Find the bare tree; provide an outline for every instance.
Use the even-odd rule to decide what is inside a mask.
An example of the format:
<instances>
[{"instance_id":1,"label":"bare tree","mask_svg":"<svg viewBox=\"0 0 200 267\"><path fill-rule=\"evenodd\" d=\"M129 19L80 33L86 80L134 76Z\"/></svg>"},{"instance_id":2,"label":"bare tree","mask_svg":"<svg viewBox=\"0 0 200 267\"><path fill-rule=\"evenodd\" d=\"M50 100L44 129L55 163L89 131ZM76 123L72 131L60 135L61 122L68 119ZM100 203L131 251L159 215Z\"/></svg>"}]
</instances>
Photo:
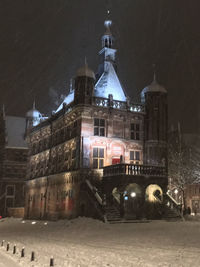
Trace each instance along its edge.
<instances>
[{"instance_id":1,"label":"bare tree","mask_svg":"<svg viewBox=\"0 0 200 267\"><path fill-rule=\"evenodd\" d=\"M180 128L179 126L177 131L172 131L169 135L168 155L169 187L170 191L178 195L182 204L183 209L187 208L186 207L185 190L187 185L191 184L200 179L199 168L200 170L200 164L199 157L200 159L200 154L197 147L187 144L184 140L184 135L181 134Z\"/></svg>"}]
</instances>

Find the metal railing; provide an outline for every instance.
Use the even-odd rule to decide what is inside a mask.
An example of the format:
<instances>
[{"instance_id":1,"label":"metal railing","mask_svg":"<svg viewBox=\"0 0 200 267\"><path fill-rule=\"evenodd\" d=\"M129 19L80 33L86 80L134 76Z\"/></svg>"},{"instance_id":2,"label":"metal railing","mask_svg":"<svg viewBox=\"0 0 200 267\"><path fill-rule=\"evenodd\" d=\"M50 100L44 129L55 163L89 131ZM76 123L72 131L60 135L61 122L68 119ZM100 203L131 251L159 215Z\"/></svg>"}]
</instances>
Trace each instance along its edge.
<instances>
[{"instance_id":1,"label":"metal railing","mask_svg":"<svg viewBox=\"0 0 200 267\"><path fill-rule=\"evenodd\" d=\"M168 207L169 209L174 210L176 211L177 215L181 217L184 221L184 218L182 212L182 206L179 202L178 204L177 202L172 196L167 193L163 196L165 196L165 203Z\"/></svg>"}]
</instances>

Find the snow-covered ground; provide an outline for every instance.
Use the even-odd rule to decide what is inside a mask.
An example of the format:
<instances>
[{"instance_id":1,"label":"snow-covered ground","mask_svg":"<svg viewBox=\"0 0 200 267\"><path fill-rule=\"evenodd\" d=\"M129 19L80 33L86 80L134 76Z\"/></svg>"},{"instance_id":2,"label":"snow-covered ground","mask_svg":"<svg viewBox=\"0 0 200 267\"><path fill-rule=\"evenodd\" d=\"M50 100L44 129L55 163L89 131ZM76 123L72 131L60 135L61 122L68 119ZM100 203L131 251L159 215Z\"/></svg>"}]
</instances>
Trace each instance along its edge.
<instances>
[{"instance_id":1,"label":"snow-covered ground","mask_svg":"<svg viewBox=\"0 0 200 267\"><path fill-rule=\"evenodd\" d=\"M54 266L81 267L88 267L92 266L96 267L125 267L132 266L136 267L157 266L163 267L168 266L174 267L189 266L200 267L200 222L176 222L156 221L141 223L107 224L96 220L85 218L79 218L70 221L66 220L62 220L57 222L50 222L38 221L34 224L29 221L24 221L17 219L8 218L0 221L0 267L31 266L37 267L41 266L45 267L49 266L51 256L54 256ZM36 262L30 262L31 251L35 251ZM25 258L20 258L20 249L25 246ZM17 244L17 254L13 255L12 250L14 244ZM10 250L6 252L6 243L10 241ZM2 248L1 244L3 238L6 242Z\"/></svg>"}]
</instances>

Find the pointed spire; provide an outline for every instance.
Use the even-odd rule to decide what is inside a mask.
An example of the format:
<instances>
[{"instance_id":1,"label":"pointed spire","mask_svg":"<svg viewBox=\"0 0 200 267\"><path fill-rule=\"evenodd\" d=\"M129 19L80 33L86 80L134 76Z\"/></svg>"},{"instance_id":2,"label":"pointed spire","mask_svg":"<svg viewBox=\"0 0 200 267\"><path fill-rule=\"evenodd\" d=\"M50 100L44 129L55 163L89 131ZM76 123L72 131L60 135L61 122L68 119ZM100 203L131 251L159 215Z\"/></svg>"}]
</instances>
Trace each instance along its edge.
<instances>
[{"instance_id":1,"label":"pointed spire","mask_svg":"<svg viewBox=\"0 0 200 267\"><path fill-rule=\"evenodd\" d=\"M112 24L112 20L110 19L110 15L111 13L109 9L107 9L107 16L105 17L107 17L104 23L104 25L106 28L106 33L105 34L113 35L111 33L111 32L110 28Z\"/></svg>"},{"instance_id":2,"label":"pointed spire","mask_svg":"<svg viewBox=\"0 0 200 267\"><path fill-rule=\"evenodd\" d=\"M156 83L157 83L156 76L156 64L155 63L151 66L153 66L153 82Z\"/></svg>"},{"instance_id":3,"label":"pointed spire","mask_svg":"<svg viewBox=\"0 0 200 267\"><path fill-rule=\"evenodd\" d=\"M73 79L71 77L70 82L70 94L73 90Z\"/></svg>"},{"instance_id":4,"label":"pointed spire","mask_svg":"<svg viewBox=\"0 0 200 267\"><path fill-rule=\"evenodd\" d=\"M88 66L87 61L87 57L85 55L85 66Z\"/></svg>"},{"instance_id":5,"label":"pointed spire","mask_svg":"<svg viewBox=\"0 0 200 267\"><path fill-rule=\"evenodd\" d=\"M33 106L33 110L37 109L36 108L35 102L35 98L34 97Z\"/></svg>"},{"instance_id":6,"label":"pointed spire","mask_svg":"<svg viewBox=\"0 0 200 267\"><path fill-rule=\"evenodd\" d=\"M2 118L5 119L5 105L3 103L2 108L2 110L1 115L2 113Z\"/></svg>"},{"instance_id":7,"label":"pointed spire","mask_svg":"<svg viewBox=\"0 0 200 267\"><path fill-rule=\"evenodd\" d=\"M110 11L111 10L107 9L106 20L104 21L104 25L106 29L106 30L103 36L102 37L102 47L112 48L113 43L113 39L114 39L111 32L110 28L112 24L112 20L110 18Z\"/></svg>"},{"instance_id":8,"label":"pointed spire","mask_svg":"<svg viewBox=\"0 0 200 267\"><path fill-rule=\"evenodd\" d=\"M77 70L76 76L78 77L79 75L79 77L82 76L90 77L94 79L95 79L95 75L93 71L89 68L87 63L87 59L85 56L85 62L84 66L83 66Z\"/></svg>"}]
</instances>

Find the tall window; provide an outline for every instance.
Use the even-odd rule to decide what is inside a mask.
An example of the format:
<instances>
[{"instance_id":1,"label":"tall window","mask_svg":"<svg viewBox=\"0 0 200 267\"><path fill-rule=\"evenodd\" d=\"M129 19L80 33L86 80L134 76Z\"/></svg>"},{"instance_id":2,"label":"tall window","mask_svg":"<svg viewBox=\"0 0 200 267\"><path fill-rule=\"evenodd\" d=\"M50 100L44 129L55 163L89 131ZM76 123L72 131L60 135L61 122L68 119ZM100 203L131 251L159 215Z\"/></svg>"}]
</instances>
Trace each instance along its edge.
<instances>
[{"instance_id":1,"label":"tall window","mask_svg":"<svg viewBox=\"0 0 200 267\"><path fill-rule=\"evenodd\" d=\"M140 140L140 124L138 123L131 123L131 136L130 136L132 140Z\"/></svg>"},{"instance_id":2,"label":"tall window","mask_svg":"<svg viewBox=\"0 0 200 267\"><path fill-rule=\"evenodd\" d=\"M15 186L13 185L7 185L6 188L6 196L9 197L14 197L15 193Z\"/></svg>"},{"instance_id":3,"label":"tall window","mask_svg":"<svg viewBox=\"0 0 200 267\"><path fill-rule=\"evenodd\" d=\"M141 156L140 155L140 151L130 151L130 160L140 161Z\"/></svg>"},{"instance_id":4,"label":"tall window","mask_svg":"<svg viewBox=\"0 0 200 267\"><path fill-rule=\"evenodd\" d=\"M93 149L93 168L102 168L104 165L104 148L100 148L96 147L94 148Z\"/></svg>"},{"instance_id":5,"label":"tall window","mask_svg":"<svg viewBox=\"0 0 200 267\"><path fill-rule=\"evenodd\" d=\"M14 207L15 193L15 185L7 185L6 188L6 204L5 202L6 208L10 207Z\"/></svg>"},{"instance_id":6,"label":"tall window","mask_svg":"<svg viewBox=\"0 0 200 267\"><path fill-rule=\"evenodd\" d=\"M97 136L105 136L105 121L106 120L102 119L95 118L94 121L94 135Z\"/></svg>"}]
</instances>

